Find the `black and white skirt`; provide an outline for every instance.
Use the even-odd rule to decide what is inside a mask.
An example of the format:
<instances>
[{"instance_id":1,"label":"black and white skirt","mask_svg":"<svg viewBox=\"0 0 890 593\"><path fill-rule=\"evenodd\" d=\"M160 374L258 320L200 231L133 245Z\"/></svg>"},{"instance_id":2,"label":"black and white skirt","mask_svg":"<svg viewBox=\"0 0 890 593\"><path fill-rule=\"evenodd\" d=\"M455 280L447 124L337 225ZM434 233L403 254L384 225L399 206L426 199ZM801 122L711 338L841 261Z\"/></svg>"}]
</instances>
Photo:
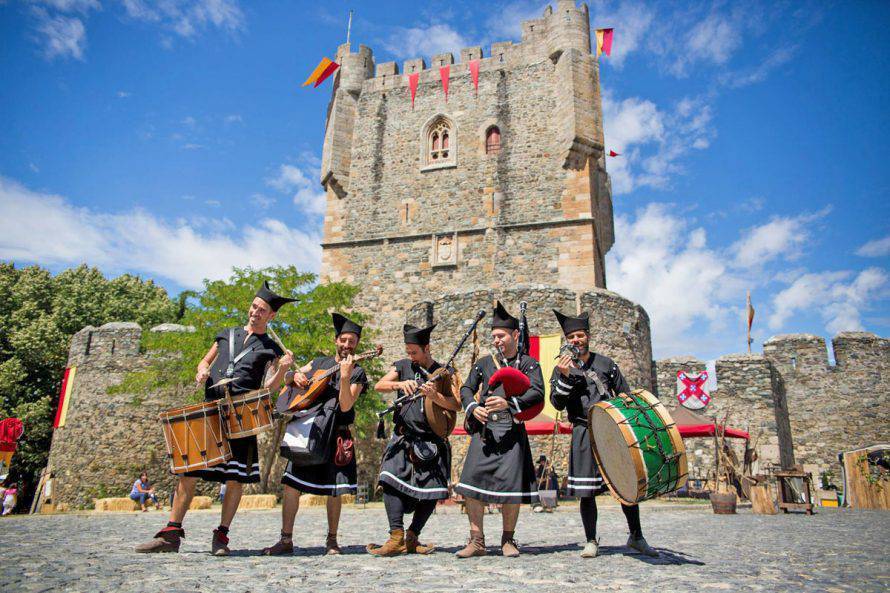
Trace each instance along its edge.
<instances>
[{"instance_id":1,"label":"black and white skirt","mask_svg":"<svg viewBox=\"0 0 890 593\"><path fill-rule=\"evenodd\" d=\"M382 486L388 486L416 500L437 500L449 498L448 483L451 465L451 454L449 442L441 439L423 439L427 442L434 444L440 453L432 460L418 464L412 463L409 453L412 446L410 438L394 433L383 455L380 475L378 483Z\"/></svg>"},{"instance_id":2,"label":"black and white skirt","mask_svg":"<svg viewBox=\"0 0 890 593\"><path fill-rule=\"evenodd\" d=\"M508 434L497 444L478 433L473 433L459 482L455 485L454 490L465 497L489 503L507 504L512 503L533 503L539 500L536 479L528 437L523 424L515 424Z\"/></svg>"},{"instance_id":3,"label":"black and white skirt","mask_svg":"<svg viewBox=\"0 0 890 593\"><path fill-rule=\"evenodd\" d=\"M567 495L582 498L595 496L605 492L607 488L603 480L593 457L588 426L573 425L567 482Z\"/></svg>"},{"instance_id":4,"label":"black and white skirt","mask_svg":"<svg viewBox=\"0 0 890 593\"><path fill-rule=\"evenodd\" d=\"M255 435L229 441L232 454L232 459L222 464L206 469L187 472L184 475L214 482L236 481L242 483L258 483L260 479L260 470L258 458L257 438Z\"/></svg>"},{"instance_id":5,"label":"black and white skirt","mask_svg":"<svg viewBox=\"0 0 890 593\"><path fill-rule=\"evenodd\" d=\"M336 447L332 445L329 459L323 464L308 466L295 466L291 460L286 466L281 483L291 487L303 493L330 496L338 496L344 494L355 494L357 490L357 465L354 452L349 462L344 465L338 465L335 461ZM337 434L345 436L341 430Z\"/></svg>"}]
</instances>

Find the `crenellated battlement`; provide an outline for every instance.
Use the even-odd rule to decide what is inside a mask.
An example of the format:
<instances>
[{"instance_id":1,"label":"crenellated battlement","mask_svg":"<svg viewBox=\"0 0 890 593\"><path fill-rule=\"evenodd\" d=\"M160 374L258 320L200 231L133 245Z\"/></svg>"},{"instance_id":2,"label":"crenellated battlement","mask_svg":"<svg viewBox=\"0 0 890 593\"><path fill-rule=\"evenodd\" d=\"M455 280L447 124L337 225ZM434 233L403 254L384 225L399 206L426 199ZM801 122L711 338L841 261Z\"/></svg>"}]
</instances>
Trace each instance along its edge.
<instances>
[{"instance_id":1,"label":"crenellated battlement","mask_svg":"<svg viewBox=\"0 0 890 593\"><path fill-rule=\"evenodd\" d=\"M510 41L492 42L487 53L479 46L462 48L456 60L452 53L445 53L432 56L429 63L422 57L403 60L401 70L395 62L389 62L379 65L373 76L369 77L368 90L379 90L396 86L407 86L407 74L420 73L420 82L439 81L439 68L447 65L452 66L451 75L458 76L468 72L468 63L480 59L480 72L508 68L523 62L532 63L549 59L556 63L563 52L573 50L591 55L589 10L585 2L577 6L573 0L559 0L555 7L547 6L541 18L521 22L521 42L517 44Z\"/></svg>"},{"instance_id":2,"label":"crenellated battlement","mask_svg":"<svg viewBox=\"0 0 890 593\"><path fill-rule=\"evenodd\" d=\"M134 356L139 354L140 342L142 331L138 323L131 322L114 322L105 324L97 328L92 326L88 326L77 332L72 338L69 350L69 357L67 366L75 366L94 361Z\"/></svg>"}]
</instances>

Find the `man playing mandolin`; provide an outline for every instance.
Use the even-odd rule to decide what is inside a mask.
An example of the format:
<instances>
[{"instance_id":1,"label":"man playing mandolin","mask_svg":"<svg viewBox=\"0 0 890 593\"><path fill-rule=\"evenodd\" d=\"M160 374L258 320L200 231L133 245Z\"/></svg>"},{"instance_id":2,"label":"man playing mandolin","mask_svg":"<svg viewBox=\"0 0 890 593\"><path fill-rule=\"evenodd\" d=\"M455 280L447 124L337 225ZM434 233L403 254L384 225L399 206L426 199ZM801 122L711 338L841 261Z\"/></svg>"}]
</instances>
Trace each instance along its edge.
<instances>
[{"instance_id":1,"label":"man playing mandolin","mask_svg":"<svg viewBox=\"0 0 890 593\"><path fill-rule=\"evenodd\" d=\"M457 411L462 408L450 374L445 374L440 380L426 381L427 377L442 366L431 357L430 336L435 325L423 329L404 324L403 333L407 357L394 362L388 373L377 382L375 389L380 392L398 391L403 396L422 396L398 405L394 411L394 432L384 454L378 483L383 489L384 503L389 522L390 539L380 547L369 543L368 552L378 556L393 556L405 553L429 554L435 551L433 547L420 544L418 538L425 524L434 511L438 500L448 498L448 481L451 470L451 451L447 438L437 435L426 416L424 398L431 398L435 404L447 410ZM404 514L414 512L408 531L404 532Z\"/></svg>"},{"instance_id":2,"label":"man playing mandolin","mask_svg":"<svg viewBox=\"0 0 890 593\"><path fill-rule=\"evenodd\" d=\"M250 305L247 324L243 327L228 328L219 332L213 345L198 365L195 381L205 386L205 401L213 401L225 397L227 388L232 396L264 387L274 391L281 383L287 370L293 363L293 353L284 351L267 333L267 325L275 316L280 306L296 300L279 296L272 291L265 281ZM178 481L168 524L149 541L136 547L136 552L178 552L183 535L182 522L193 498L198 479L225 483L227 492L222 508L220 526L213 532L212 553L218 556L228 555L228 531L242 496L242 484L259 482L259 468L256 436L229 440L233 459L207 469L184 473ZM226 385L215 385L224 381Z\"/></svg>"},{"instance_id":3,"label":"man playing mandolin","mask_svg":"<svg viewBox=\"0 0 890 593\"><path fill-rule=\"evenodd\" d=\"M607 357L589 350L589 316L587 312L577 317L568 316L553 310L569 344L574 347L577 355L567 354L561 356L551 378L551 402L557 410L567 410L569 420L573 426L569 462L567 495L580 497L580 512L587 542L581 554L582 557L597 557L599 546L596 536L597 508L595 496L605 491L606 487L594 460L591 449L591 438L588 426L588 412L593 405L600 401L614 397L621 393L629 393L630 389L617 364ZM639 506L621 504L631 534L626 545L648 556L657 557L659 553L649 546L643 537L641 528Z\"/></svg>"},{"instance_id":4,"label":"man playing mandolin","mask_svg":"<svg viewBox=\"0 0 890 593\"><path fill-rule=\"evenodd\" d=\"M297 387L304 389L310 386L310 378L318 372L339 366L315 402L323 404L332 400L337 401L335 440L336 446L331 448L330 458L323 464L297 467L292 461L288 463L282 478L284 489L282 505L282 528L279 541L272 546L262 550L264 555L293 554L293 543L292 532L301 493L308 493L326 496L328 531L325 551L328 555L341 553L337 540L337 533L341 511L341 494L355 493L357 489L357 469L352 438L349 427L356 419L353 407L359 396L367 390L368 380L365 371L354 362L354 355L361 336L362 327L340 314L333 312L332 317L335 330L336 355L316 358L296 372L293 380Z\"/></svg>"}]
</instances>

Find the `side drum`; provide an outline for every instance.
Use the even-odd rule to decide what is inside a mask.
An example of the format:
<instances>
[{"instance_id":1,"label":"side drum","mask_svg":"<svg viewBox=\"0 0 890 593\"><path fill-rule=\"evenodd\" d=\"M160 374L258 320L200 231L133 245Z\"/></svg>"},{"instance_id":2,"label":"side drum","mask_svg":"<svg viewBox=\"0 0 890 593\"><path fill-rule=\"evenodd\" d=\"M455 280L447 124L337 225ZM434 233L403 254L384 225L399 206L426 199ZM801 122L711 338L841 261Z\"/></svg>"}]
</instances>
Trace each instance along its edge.
<instances>
[{"instance_id":1,"label":"side drum","mask_svg":"<svg viewBox=\"0 0 890 593\"><path fill-rule=\"evenodd\" d=\"M219 407L215 401L166 410L159 415L171 464L171 471L176 474L205 469L224 463L232 458L231 450L223 430Z\"/></svg>"},{"instance_id":2,"label":"side drum","mask_svg":"<svg viewBox=\"0 0 890 593\"><path fill-rule=\"evenodd\" d=\"M229 408L229 402L225 399L218 400L228 438L233 439L243 438L261 433L274 427L273 406L269 390L263 389L238 395L232 397L232 412Z\"/></svg>"},{"instance_id":3,"label":"side drum","mask_svg":"<svg viewBox=\"0 0 890 593\"><path fill-rule=\"evenodd\" d=\"M600 402L590 408L588 416L592 450L596 462L611 493L623 504L633 504L678 490L686 483L688 469L684 443L668 411L655 396L644 390L634 390L630 395L622 394L615 398Z\"/></svg>"}]
</instances>

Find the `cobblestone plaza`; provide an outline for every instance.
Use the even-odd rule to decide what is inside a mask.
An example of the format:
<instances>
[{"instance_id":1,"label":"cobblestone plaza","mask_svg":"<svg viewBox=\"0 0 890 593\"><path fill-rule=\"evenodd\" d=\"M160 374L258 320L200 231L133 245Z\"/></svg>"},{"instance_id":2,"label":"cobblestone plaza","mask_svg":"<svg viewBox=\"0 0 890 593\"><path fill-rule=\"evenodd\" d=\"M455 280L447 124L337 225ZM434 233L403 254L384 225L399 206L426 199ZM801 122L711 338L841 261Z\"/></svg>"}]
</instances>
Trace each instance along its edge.
<instances>
[{"instance_id":1,"label":"cobblestone plaza","mask_svg":"<svg viewBox=\"0 0 890 593\"><path fill-rule=\"evenodd\" d=\"M674 591L885 591L890 585L890 566L886 552L890 527L890 515L881 512L822 509L814 516L793 515L759 516L744 508L735 516L715 516L707 505L643 504L643 533L662 556L655 560L631 553L624 546L628 532L618 505L600 496L600 556L591 560L579 558L582 529L576 506L568 503L552 514L533 514L524 506L516 533L524 554L516 560L493 555L500 538L500 516L485 516L490 556L460 561L452 553L466 541L467 519L451 506L433 515L422 539L441 546L435 555L379 558L365 554L365 544L386 540L386 520L382 506L344 507L340 530L341 557L322 557L326 525L323 507L301 509L295 527L295 545L300 546L293 557L262 557L258 551L274 542L280 528L280 510L246 511L236 516L231 533L233 557L217 558L209 554L211 531L218 522L218 509L190 513L185 522L186 537L180 554L137 555L132 546L150 537L165 521L166 513L103 513L8 518L0 521L0 583L4 590L23 592L52 591L358 591L421 591L430 593L450 591L540 591L544 592L595 591L669 592Z\"/></svg>"}]
</instances>

